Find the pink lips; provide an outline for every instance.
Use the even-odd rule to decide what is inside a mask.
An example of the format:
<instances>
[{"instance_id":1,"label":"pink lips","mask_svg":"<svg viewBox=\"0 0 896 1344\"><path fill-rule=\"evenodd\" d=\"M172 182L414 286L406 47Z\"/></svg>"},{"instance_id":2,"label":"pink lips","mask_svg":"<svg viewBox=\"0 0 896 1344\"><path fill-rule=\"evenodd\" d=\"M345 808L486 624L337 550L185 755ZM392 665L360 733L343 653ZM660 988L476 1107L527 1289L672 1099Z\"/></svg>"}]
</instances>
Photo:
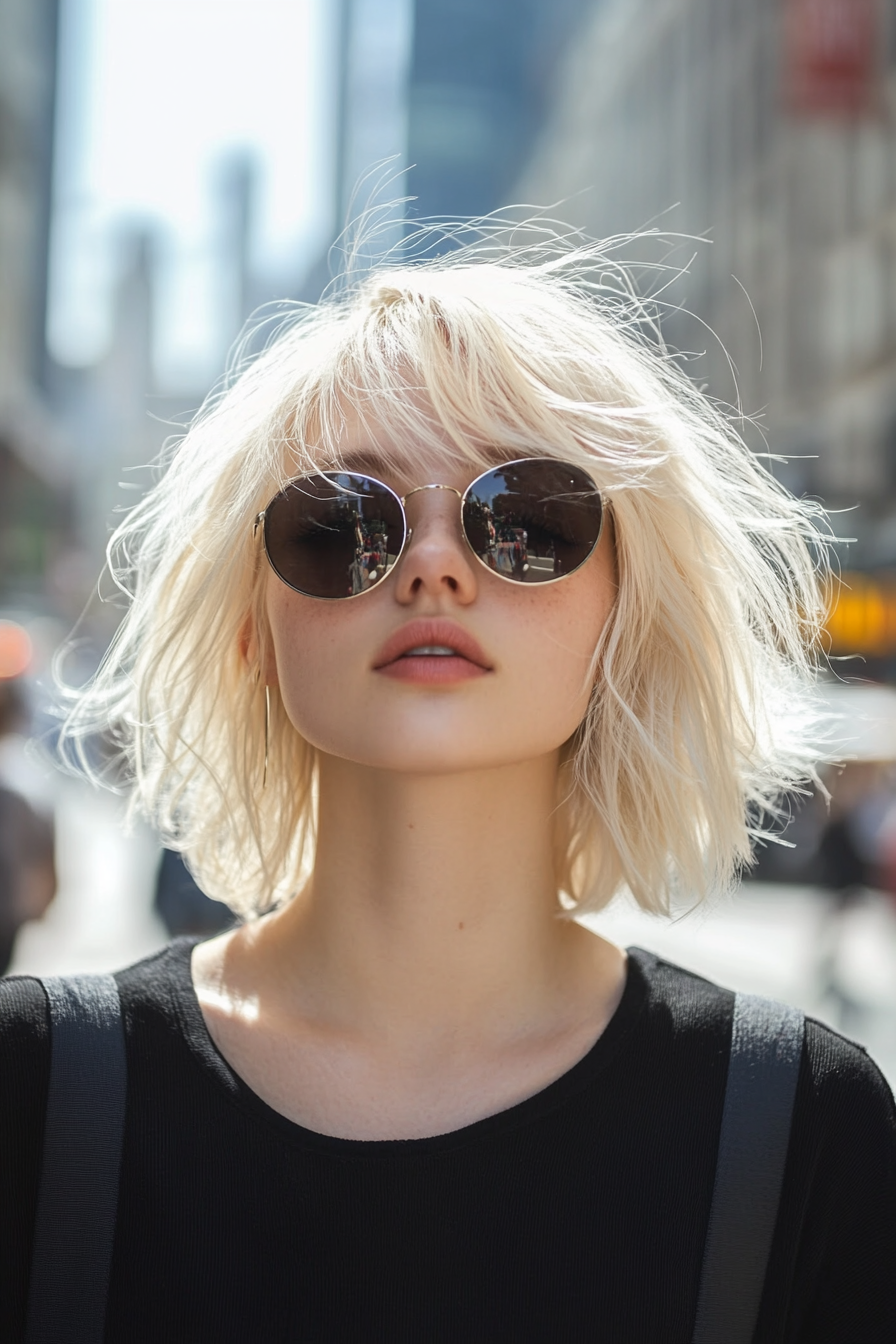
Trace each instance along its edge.
<instances>
[{"instance_id":1,"label":"pink lips","mask_svg":"<svg viewBox=\"0 0 896 1344\"><path fill-rule=\"evenodd\" d=\"M374 669L395 679L431 685L444 684L483 676L492 669L479 643L458 624L445 618L417 619L398 629L380 649L374 660ZM438 647L453 649L453 654L421 655L408 656L413 648Z\"/></svg>"}]
</instances>

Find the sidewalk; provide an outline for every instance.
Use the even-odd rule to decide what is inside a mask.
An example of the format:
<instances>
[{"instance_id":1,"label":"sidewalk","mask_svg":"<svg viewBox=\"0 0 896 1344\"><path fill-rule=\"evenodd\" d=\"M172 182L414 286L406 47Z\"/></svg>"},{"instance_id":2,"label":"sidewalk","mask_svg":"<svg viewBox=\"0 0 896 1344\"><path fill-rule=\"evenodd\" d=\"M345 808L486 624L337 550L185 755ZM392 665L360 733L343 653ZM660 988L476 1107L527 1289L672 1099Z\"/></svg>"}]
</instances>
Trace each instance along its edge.
<instances>
[{"instance_id":1,"label":"sidewalk","mask_svg":"<svg viewBox=\"0 0 896 1344\"><path fill-rule=\"evenodd\" d=\"M56 811L58 892L44 919L26 924L19 934L10 974L57 974L112 971L156 951L167 940L164 928L151 911L159 849L146 829L126 837L122 825L123 805L120 799L72 779L60 780Z\"/></svg>"}]
</instances>

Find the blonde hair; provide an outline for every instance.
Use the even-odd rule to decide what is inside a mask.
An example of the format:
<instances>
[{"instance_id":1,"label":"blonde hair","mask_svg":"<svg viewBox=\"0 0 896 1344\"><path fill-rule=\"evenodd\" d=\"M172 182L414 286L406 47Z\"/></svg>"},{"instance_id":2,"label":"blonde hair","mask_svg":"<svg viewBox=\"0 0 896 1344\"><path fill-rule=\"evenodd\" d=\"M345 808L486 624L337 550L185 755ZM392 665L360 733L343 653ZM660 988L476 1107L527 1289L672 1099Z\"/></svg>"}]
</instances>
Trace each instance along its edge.
<instances>
[{"instance_id":1,"label":"blonde hair","mask_svg":"<svg viewBox=\"0 0 896 1344\"><path fill-rule=\"evenodd\" d=\"M763 809L813 775L813 653L823 618L824 545L818 507L793 498L750 452L726 415L696 389L658 341L623 269L595 244L571 246L557 238L514 250L487 238L421 264L385 267L362 276L316 306L298 307L275 339L207 401L183 439L168 451L160 479L120 526L109 544L109 567L130 598L129 609L95 679L75 694L64 735L77 744L90 732L112 724L128 766L133 808L148 816L170 844L182 850L204 889L248 917L294 895L314 853L316 752L291 725L274 686L265 788L265 692L243 651L250 616L264 645L263 563L252 520L289 478L337 465L346 418L377 425L385 467L405 467L438 428L441 455L477 474L500 456L552 455L587 468L612 509L619 580L617 599L592 660L593 687L587 715L564 752L557 817L558 885L568 909L597 909L626 886L645 909L666 910L674 896L697 898L727 885L750 857L752 827Z\"/></svg>"}]
</instances>

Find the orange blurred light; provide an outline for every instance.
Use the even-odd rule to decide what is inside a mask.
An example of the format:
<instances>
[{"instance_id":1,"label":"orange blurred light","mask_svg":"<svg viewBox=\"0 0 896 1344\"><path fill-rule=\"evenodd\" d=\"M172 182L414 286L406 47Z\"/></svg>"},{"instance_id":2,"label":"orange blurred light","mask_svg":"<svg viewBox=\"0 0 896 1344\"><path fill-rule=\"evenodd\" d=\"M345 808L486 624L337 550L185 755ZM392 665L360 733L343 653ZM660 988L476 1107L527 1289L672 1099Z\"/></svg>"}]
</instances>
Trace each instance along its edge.
<instances>
[{"instance_id":1,"label":"orange blurred light","mask_svg":"<svg viewBox=\"0 0 896 1344\"><path fill-rule=\"evenodd\" d=\"M32 656L32 642L26 630L15 622L0 620L0 680L8 680L22 675L29 667Z\"/></svg>"},{"instance_id":2,"label":"orange blurred light","mask_svg":"<svg viewBox=\"0 0 896 1344\"><path fill-rule=\"evenodd\" d=\"M870 577L856 572L844 572L833 596L826 623L826 629L832 655L859 654L874 657L882 657L896 653L896 576L889 578Z\"/></svg>"}]
</instances>

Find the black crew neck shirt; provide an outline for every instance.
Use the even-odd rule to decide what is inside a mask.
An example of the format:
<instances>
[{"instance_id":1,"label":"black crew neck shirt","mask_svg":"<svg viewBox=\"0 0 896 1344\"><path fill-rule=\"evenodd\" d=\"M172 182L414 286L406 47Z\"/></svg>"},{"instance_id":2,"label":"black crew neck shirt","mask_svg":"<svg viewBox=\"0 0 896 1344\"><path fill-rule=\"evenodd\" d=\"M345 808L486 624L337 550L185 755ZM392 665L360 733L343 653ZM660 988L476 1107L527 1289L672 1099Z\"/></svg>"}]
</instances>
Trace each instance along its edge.
<instances>
[{"instance_id":1,"label":"black crew neck shirt","mask_svg":"<svg viewBox=\"0 0 896 1344\"><path fill-rule=\"evenodd\" d=\"M734 995L636 948L630 951L626 988L614 1018L585 1057L545 1089L513 1107L445 1135L414 1140L356 1141L320 1135L290 1121L264 1103L230 1068L210 1039L190 980L191 941L184 940L117 975L125 1017L129 1078L119 1205L112 1264L105 1344L564 1344L689 1344L715 1169ZM782 1197L754 1344L893 1344L896 1339L896 1114L890 1089L863 1050L809 1019ZM22 1342L48 1077L48 1011L40 982L23 976L0 982L0 1341Z\"/></svg>"}]
</instances>

